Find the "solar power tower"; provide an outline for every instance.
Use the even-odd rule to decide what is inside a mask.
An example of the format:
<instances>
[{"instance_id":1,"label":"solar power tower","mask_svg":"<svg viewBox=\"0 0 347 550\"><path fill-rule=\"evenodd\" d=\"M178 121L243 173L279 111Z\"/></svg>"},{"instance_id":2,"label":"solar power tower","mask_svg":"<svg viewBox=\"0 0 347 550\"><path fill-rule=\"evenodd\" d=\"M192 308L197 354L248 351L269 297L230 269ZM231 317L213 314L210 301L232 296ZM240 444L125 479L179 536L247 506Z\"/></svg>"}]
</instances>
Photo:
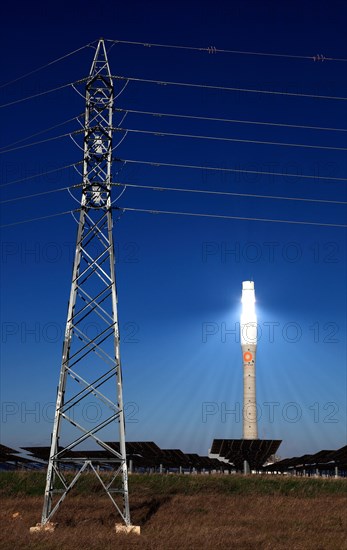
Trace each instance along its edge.
<instances>
[{"instance_id":1,"label":"solar power tower","mask_svg":"<svg viewBox=\"0 0 347 550\"><path fill-rule=\"evenodd\" d=\"M210 457L225 459L234 465L235 469L239 471L243 469L244 475L253 471L259 471L272 454L276 453L282 440L266 440L258 439L258 427L256 393L256 360L258 328L255 304L255 289L253 281L242 281L242 310L240 322L240 330L243 370L243 439L214 439L210 451Z\"/></svg>"},{"instance_id":2,"label":"solar power tower","mask_svg":"<svg viewBox=\"0 0 347 550\"><path fill-rule=\"evenodd\" d=\"M125 429L120 352L120 343L115 275L111 190L112 144L114 90L104 42L102 38L98 43L89 76L86 80L86 97L84 129L83 181L73 271L56 405L41 524L42 528L52 525L50 520L85 470L94 472L121 517L123 528L131 528L130 520L125 440ZM83 449L84 441L90 445L91 441L112 455L109 461L113 467L112 479L106 484L87 452L76 460L73 479L66 475L67 468L73 461L71 450ZM116 440L119 431L119 445L110 446L110 432Z\"/></svg>"}]
</instances>

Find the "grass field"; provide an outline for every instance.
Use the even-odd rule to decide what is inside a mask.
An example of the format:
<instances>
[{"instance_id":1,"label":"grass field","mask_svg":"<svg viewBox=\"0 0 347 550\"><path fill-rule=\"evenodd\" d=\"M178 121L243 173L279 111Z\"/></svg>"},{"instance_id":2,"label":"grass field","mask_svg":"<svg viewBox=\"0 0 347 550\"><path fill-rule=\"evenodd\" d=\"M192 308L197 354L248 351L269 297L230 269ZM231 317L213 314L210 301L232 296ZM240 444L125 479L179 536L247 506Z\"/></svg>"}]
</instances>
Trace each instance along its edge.
<instances>
[{"instance_id":1,"label":"grass field","mask_svg":"<svg viewBox=\"0 0 347 550\"><path fill-rule=\"evenodd\" d=\"M1 518L0 549L92 550L97 549L156 549L161 550L211 548L240 549L283 549L347 550L347 480L300 478L285 478L273 476L226 476L132 475L130 481L132 523L141 525L141 536L115 534L114 525L118 518L109 500L103 494L95 478L87 474L66 499L54 520L58 524L54 534L29 535L29 527L34 525L40 518L45 477L44 473L0 473Z\"/></svg>"}]
</instances>

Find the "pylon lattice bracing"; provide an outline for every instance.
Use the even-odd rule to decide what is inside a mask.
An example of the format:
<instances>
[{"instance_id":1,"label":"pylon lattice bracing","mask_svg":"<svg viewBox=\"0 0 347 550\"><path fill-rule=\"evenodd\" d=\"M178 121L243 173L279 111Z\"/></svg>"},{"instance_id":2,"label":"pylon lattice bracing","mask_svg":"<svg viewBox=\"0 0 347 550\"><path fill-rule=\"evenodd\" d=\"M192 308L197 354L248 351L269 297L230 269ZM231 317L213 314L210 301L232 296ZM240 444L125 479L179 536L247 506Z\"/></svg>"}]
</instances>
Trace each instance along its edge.
<instances>
[{"instance_id":1,"label":"pylon lattice bracing","mask_svg":"<svg viewBox=\"0 0 347 550\"><path fill-rule=\"evenodd\" d=\"M42 525L47 524L84 471L91 470L97 477L127 526L130 522L125 441L125 430L120 353L120 345L115 276L111 190L112 146L112 123L114 92L104 41L99 40L89 77L87 81L84 136L83 181L80 213L64 343L49 461L42 518ZM83 450L83 444L87 441L90 448L91 441L100 449L107 451L113 472L108 482L101 476L95 463ZM107 439L116 439L115 427L118 423L119 444L106 443ZM74 476L65 474L75 459ZM79 450L78 459L69 457L71 450Z\"/></svg>"}]
</instances>

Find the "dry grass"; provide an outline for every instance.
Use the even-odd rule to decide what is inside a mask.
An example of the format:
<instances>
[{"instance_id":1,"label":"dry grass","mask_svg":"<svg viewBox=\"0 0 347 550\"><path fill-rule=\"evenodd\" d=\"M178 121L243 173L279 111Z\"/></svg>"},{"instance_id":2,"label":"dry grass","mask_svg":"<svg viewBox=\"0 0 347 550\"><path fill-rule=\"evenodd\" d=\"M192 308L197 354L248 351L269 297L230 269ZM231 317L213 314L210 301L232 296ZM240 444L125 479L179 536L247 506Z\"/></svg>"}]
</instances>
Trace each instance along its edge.
<instances>
[{"instance_id":1,"label":"dry grass","mask_svg":"<svg viewBox=\"0 0 347 550\"><path fill-rule=\"evenodd\" d=\"M141 525L142 536L115 534L114 525L118 519L109 501L99 493L92 496L70 494L53 520L59 523L54 534L29 535L29 528L39 520L42 506L42 497L19 494L15 496L5 495L2 499L1 513L0 549L57 550L79 550L143 549L160 550L225 548L226 549L347 550L347 494L317 494L313 496L305 496L298 491L291 494L259 494L259 487L250 494L236 494L220 490L218 478L210 476L206 482L200 479L196 482L200 490L184 491L177 489L177 481L164 479L156 488L152 478L137 478L131 497L132 523ZM265 480L259 479L257 483L261 485ZM214 478L217 486L213 491Z\"/></svg>"}]
</instances>

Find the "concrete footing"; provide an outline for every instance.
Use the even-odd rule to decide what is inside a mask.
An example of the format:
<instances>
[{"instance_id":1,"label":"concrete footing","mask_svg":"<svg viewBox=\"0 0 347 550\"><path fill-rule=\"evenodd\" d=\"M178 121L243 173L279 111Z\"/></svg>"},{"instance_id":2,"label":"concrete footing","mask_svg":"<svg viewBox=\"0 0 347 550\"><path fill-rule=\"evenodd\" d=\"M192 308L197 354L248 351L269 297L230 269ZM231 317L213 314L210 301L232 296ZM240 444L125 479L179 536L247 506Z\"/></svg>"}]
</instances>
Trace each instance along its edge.
<instances>
[{"instance_id":1,"label":"concrete footing","mask_svg":"<svg viewBox=\"0 0 347 550\"><path fill-rule=\"evenodd\" d=\"M123 534L133 534L140 535L140 526L130 525L120 524L116 523L115 526L116 533Z\"/></svg>"},{"instance_id":2,"label":"concrete footing","mask_svg":"<svg viewBox=\"0 0 347 550\"><path fill-rule=\"evenodd\" d=\"M57 524L50 522L45 523L47 524L38 523L34 526L29 529L30 534L39 533L50 533L54 532ZM140 526L120 524L115 524L116 533L127 534L131 533L133 534L140 535Z\"/></svg>"},{"instance_id":3,"label":"concrete footing","mask_svg":"<svg viewBox=\"0 0 347 550\"><path fill-rule=\"evenodd\" d=\"M31 527L30 527L29 531L31 534L35 533L46 532L50 532L48 533L54 532L56 525L56 523L48 522L46 524L38 523L35 526Z\"/></svg>"}]
</instances>

